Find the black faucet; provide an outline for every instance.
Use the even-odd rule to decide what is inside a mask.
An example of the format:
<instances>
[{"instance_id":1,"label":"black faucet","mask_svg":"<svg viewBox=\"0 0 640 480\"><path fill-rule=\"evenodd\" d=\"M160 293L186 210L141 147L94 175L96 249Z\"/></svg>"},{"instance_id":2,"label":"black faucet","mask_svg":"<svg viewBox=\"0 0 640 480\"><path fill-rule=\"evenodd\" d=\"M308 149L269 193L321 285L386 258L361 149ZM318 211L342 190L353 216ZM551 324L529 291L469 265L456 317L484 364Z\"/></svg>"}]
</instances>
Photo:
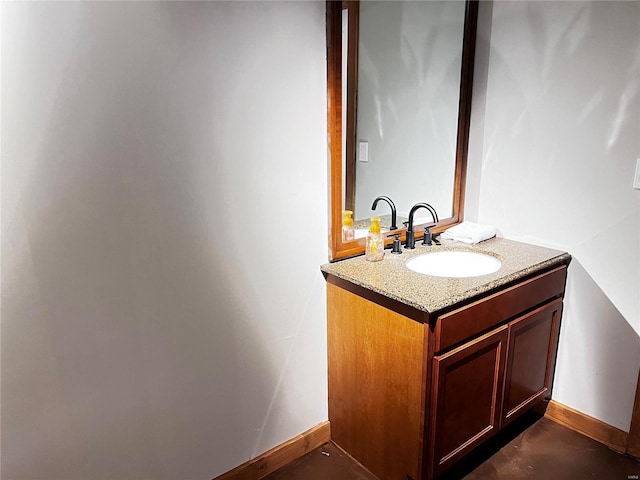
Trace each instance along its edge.
<instances>
[{"instance_id":1,"label":"black faucet","mask_svg":"<svg viewBox=\"0 0 640 480\"><path fill-rule=\"evenodd\" d=\"M376 210L377 205L380 200L383 200L388 203L391 208L391 223L390 230L395 230L398 228L396 224L396 218L397 216L396 207L393 201L389 197L385 196L378 196L374 201L372 205L371 210Z\"/></svg>"},{"instance_id":2,"label":"black faucet","mask_svg":"<svg viewBox=\"0 0 640 480\"><path fill-rule=\"evenodd\" d=\"M430 205L426 203L416 203L411 209L409 214L408 225L406 235L406 242L405 247L408 249L415 249L415 235L413 229L413 221L414 215L417 210L421 208L425 208L430 212L435 223L439 222L437 214L434 208ZM425 244L429 245L431 236L429 230L432 226L425 228ZM427 234L429 238L429 242L427 244Z\"/></svg>"}]
</instances>

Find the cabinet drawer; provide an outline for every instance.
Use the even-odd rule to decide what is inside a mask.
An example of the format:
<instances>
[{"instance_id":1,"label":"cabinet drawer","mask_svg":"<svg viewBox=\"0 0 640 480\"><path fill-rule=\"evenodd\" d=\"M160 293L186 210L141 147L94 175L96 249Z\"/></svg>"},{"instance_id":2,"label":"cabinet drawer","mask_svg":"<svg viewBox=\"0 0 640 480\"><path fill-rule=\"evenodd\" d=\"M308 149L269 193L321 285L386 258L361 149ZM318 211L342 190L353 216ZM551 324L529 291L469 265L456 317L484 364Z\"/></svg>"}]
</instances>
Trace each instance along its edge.
<instances>
[{"instance_id":1,"label":"cabinet drawer","mask_svg":"<svg viewBox=\"0 0 640 480\"><path fill-rule=\"evenodd\" d=\"M566 277L566 266L562 266L455 310L439 317L436 322L435 333L435 352L449 348L487 330L548 300L563 295Z\"/></svg>"}]
</instances>

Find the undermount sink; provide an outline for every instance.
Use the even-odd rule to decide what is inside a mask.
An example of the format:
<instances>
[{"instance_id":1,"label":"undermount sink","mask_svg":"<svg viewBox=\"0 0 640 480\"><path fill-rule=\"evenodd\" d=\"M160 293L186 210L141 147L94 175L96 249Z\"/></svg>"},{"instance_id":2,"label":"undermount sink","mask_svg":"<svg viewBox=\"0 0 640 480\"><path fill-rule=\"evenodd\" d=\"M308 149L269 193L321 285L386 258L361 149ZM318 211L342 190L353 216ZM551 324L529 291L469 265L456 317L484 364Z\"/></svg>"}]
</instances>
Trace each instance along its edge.
<instances>
[{"instance_id":1,"label":"undermount sink","mask_svg":"<svg viewBox=\"0 0 640 480\"><path fill-rule=\"evenodd\" d=\"M486 254L468 251L455 251L444 251L428 253L414 257L406 263L407 268L415 272L432 276L458 278L481 276L496 272L501 267L501 261L497 258Z\"/></svg>"}]
</instances>

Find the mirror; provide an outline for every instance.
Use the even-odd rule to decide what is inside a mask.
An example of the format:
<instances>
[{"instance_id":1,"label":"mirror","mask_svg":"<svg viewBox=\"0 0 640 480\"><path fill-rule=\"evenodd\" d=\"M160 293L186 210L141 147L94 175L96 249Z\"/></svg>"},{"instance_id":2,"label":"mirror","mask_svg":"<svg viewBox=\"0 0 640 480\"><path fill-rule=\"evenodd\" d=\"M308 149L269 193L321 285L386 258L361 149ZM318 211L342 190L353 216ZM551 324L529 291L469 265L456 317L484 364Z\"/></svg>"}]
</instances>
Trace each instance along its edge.
<instances>
[{"instance_id":1,"label":"mirror","mask_svg":"<svg viewBox=\"0 0 640 480\"><path fill-rule=\"evenodd\" d=\"M390 216L389 206L382 202L374 213L370 207L377 196L386 194L396 203L400 233L404 239L403 222L414 203L426 202L434 206L441 220L431 232L437 233L462 220L477 11L477 1L446 1L327 2L328 122L330 162L330 261L363 253L365 237L369 218L374 215L380 216L383 227ZM342 210L354 210L356 240L342 242ZM415 224L427 223L417 218Z\"/></svg>"}]
</instances>

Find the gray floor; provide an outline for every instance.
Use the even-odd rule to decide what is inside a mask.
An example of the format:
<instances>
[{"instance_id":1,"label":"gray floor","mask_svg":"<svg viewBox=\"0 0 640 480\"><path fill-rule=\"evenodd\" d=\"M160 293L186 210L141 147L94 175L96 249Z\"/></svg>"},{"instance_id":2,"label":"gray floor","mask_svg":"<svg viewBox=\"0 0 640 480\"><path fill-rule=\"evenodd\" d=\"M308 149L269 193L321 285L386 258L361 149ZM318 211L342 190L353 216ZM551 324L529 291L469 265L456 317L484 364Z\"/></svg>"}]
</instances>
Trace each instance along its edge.
<instances>
[{"instance_id":1,"label":"gray floor","mask_svg":"<svg viewBox=\"0 0 640 480\"><path fill-rule=\"evenodd\" d=\"M590 479L613 480L629 480L640 479L640 463L634 459L624 456L593 440L547 419L531 415L523 419L484 448L477 452L455 470L448 473L442 478L472 480L575 480ZM374 476L334 445L328 443L266 477L265 480L317 480L326 479L349 480L378 480Z\"/></svg>"}]
</instances>

